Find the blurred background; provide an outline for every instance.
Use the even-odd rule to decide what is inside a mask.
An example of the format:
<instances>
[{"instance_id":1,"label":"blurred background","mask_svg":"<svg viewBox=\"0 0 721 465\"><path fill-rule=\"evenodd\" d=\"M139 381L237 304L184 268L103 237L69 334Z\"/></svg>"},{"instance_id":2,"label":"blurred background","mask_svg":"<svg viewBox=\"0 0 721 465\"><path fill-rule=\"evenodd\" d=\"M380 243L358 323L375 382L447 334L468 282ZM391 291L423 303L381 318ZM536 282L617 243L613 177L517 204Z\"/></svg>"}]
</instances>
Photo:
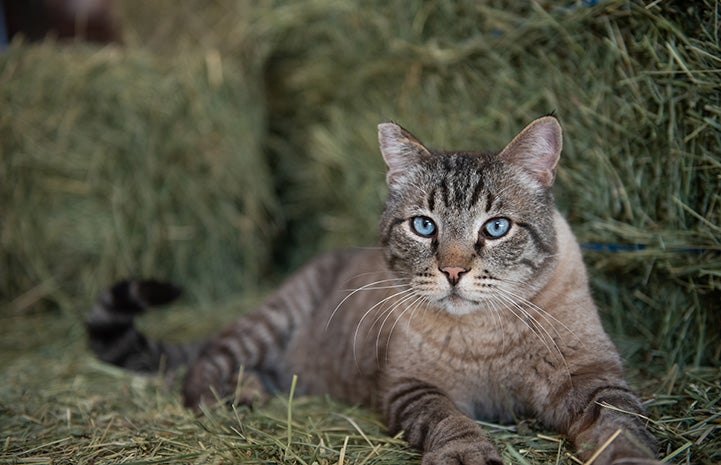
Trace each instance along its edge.
<instances>
[{"instance_id":1,"label":"blurred background","mask_svg":"<svg viewBox=\"0 0 721 465\"><path fill-rule=\"evenodd\" d=\"M633 373L658 381L664 394L686 392L676 379L691 369L713 368L708 388L718 393L721 350L721 7L717 1L488 1L171 0L3 0L0 61L0 271L0 364L8 378L29 387L38 376L27 369L41 358L87 360L81 319L100 291L127 276L168 278L185 286L184 309L150 316L149 326L156 334L180 338L209 332L260 297L306 259L331 247L373 245L384 194L384 167L377 148L376 124L390 120L399 122L433 148L498 150L531 119L554 111L564 127L564 147L556 184L557 201L583 245L603 319Z\"/></svg>"}]
</instances>

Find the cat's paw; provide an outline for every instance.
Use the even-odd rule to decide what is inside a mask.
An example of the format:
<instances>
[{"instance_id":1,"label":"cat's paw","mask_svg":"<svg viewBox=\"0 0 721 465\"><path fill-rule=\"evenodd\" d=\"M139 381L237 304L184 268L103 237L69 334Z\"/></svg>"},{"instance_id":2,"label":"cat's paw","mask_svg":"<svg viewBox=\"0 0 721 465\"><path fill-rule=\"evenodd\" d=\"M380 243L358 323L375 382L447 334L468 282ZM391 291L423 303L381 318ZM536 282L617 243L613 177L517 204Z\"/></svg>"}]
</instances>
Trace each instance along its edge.
<instances>
[{"instance_id":1,"label":"cat's paw","mask_svg":"<svg viewBox=\"0 0 721 465\"><path fill-rule=\"evenodd\" d=\"M183 392L184 406L196 409L202 404L211 405L223 402L225 397L230 394L227 388L228 383L216 366L202 359L198 359L190 367L186 374L183 386Z\"/></svg>"},{"instance_id":2,"label":"cat's paw","mask_svg":"<svg viewBox=\"0 0 721 465\"><path fill-rule=\"evenodd\" d=\"M422 458L422 465L504 465L496 449L490 442L483 440L478 440L474 441L468 440L451 441L440 448L425 452Z\"/></svg>"},{"instance_id":3,"label":"cat's paw","mask_svg":"<svg viewBox=\"0 0 721 465\"><path fill-rule=\"evenodd\" d=\"M653 451L656 449L655 440L646 430L639 430L636 435L625 433L620 435L608 444L592 454L594 465L659 465L663 462L656 460L655 455Z\"/></svg>"},{"instance_id":4,"label":"cat's paw","mask_svg":"<svg viewBox=\"0 0 721 465\"><path fill-rule=\"evenodd\" d=\"M213 365L201 363L197 363L188 370L185 380L183 390L184 403L186 407L197 408L202 403L210 405L218 404L251 406L267 399L267 394L259 377L256 373L251 371L245 372L241 371L237 376L224 379L218 374Z\"/></svg>"},{"instance_id":5,"label":"cat's paw","mask_svg":"<svg viewBox=\"0 0 721 465\"><path fill-rule=\"evenodd\" d=\"M227 391L233 393L229 398L229 403L236 406L244 405L250 407L256 404L261 404L268 400L269 396L263 385L262 381L256 372L242 372L236 377L235 384L228 386Z\"/></svg>"}]
</instances>

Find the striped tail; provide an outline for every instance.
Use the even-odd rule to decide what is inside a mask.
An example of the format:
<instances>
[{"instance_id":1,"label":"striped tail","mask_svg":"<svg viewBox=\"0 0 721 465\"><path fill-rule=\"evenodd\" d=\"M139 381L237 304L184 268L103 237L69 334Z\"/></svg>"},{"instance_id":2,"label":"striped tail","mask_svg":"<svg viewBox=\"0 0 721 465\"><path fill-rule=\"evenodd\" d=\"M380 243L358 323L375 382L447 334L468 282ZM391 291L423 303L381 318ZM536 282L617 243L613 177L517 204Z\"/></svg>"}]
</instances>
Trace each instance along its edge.
<instances>
[{"instance_id":1,"label":"striped tail","mask_svg":"<svg viewBox=\"0 0 721 465\"><path fill-rule=\"evenodd\" d=\"M203 343L170 344L149 339L137 330L133 320L148 307L170 303L180 295L181 289L172 284L151 280L130 280L117 283L105 292L93 307L86 320L86 325L92 350L100 360L131 370L141 372L156 372L162 367L171 370L186 364L197 356Z\"/></svg>"}]
</instances>

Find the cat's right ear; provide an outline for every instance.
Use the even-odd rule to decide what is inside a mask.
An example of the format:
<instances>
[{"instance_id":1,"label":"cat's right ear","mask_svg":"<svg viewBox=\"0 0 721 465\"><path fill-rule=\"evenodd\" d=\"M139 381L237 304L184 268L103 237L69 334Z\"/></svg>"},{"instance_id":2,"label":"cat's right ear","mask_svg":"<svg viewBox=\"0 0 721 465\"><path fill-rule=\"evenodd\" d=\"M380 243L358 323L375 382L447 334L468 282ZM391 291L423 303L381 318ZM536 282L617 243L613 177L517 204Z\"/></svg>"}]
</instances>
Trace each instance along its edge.
<instances>
[{"instance_id":1,"label":"cat's right ear","mask_svg":"<svg viewBox=\"0 0 721 465\"><path fill-rule=\"evenodd\" d=\"M393 123L383 123L378 125L378 137L381 152L387 166L387 173L386 180L388 185L392 184L396 181L414 165L417 164L418 159L422 157L431 156L429 150L415 137L409 132L397 124Z\"/></svg>"}]
</instances>

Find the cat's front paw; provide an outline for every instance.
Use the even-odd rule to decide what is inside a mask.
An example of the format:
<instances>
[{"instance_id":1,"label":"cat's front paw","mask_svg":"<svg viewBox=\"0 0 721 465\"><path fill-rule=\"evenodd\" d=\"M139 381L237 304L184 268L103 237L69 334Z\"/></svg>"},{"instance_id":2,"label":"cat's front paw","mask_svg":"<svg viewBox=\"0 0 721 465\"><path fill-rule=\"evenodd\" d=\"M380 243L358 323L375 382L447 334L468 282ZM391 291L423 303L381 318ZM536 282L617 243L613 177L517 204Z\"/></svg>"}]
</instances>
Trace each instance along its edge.
<instances>
[{"instance_id":1,"label":"cat's front paw","mask_svg":"<svg viewBox=\"0 0 721 465\"><path fill-rule=\"evenodd\" d=\"M424 453L422 459L422 465L504 465L496 449L490 442L483 440L459 440L452 441L437 449L431 450Z\"/></svg>"}]
</instances>

